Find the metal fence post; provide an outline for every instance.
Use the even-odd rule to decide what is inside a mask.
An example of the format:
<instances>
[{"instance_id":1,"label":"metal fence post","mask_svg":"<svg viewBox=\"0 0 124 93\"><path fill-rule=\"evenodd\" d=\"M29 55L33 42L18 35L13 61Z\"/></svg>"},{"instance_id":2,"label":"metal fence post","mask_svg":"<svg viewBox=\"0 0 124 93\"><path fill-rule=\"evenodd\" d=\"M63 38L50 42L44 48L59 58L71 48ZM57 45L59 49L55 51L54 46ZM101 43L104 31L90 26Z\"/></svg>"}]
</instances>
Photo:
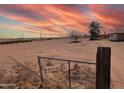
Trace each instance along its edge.
<instances>
[{"instance_id":1,"label":"metal fence post","mask_svg":"<svg viewBox=\"0 0 124 93\"><path fill-rule=\"evenodd\" d=\"M68 62L68 70L69 82L69 87L71 90L71 78L70 65L70 59Z\"/></svg>"},{"instance_id":2,"label":"metal fence post","mask_svg":"<svg viewBox=\"0 0 124 93\"><path fill-rule=\"evenodd\" d=\"M97 50L96 67L96 88L99 89L109 89L110 87L110 71L111 63L110 65L111 57L111 48L107 47L98 47Z\"/></svg>"},{"instance_id":3,"label":"metal fence post","mask_svg":"<svg viewBox=\"0 0 124 93\"><path fill-rule=\"evenodd\" d=\"M42 84L43 82L43 77L42 66L39 55L38 57L38 61L40 73L40 77Z\"/></svg>"}]
</instances>

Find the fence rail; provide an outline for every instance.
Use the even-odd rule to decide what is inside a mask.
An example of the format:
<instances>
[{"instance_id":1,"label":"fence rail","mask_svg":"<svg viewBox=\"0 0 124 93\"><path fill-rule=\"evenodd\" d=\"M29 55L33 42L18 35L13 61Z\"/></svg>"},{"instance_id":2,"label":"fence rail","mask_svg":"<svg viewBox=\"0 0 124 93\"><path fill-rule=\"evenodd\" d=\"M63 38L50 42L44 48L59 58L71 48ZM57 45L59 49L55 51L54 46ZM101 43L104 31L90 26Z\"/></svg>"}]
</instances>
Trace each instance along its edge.
<instances>
[{"instance_id":1,"label":"fence rail","mask_svg":"<svg viewBox=\"0 0 124 93\"><path fill-rule=\"evenodd\" d=\"M56 58L46 57L42 57L38 56L38 58L49 59L54 60L67 61L79 63L89 64L93 64L96 65L96 63L94 62L88 62L87 60L87 62L75 60L68 59Z\"/></svg>"}]
</instances>

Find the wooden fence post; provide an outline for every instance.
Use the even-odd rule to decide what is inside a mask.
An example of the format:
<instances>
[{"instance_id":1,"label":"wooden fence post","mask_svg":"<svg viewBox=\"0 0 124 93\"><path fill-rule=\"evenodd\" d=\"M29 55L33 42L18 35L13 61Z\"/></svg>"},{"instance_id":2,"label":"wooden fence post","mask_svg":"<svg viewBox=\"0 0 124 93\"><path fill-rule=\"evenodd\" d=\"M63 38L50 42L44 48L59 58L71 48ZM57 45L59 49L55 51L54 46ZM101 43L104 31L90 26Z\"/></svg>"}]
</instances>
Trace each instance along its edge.
<instances>
[{"instance_id":1,"label":"wooden fence post","mask_svg":"<svg viewBox=\"0 0 124 93\"><path fill-rule=\"evenodd\" d=\"M71 72L70 67L70 59L68 62L68 69L69 81L69 87L71 90L71 74L70 70Z\"/></svg>"},{"instance_id":2,"label":"wooden fence post","mask_svg":"<svg viewBox=\"0 0 124 93\"><path fill-rule=\"evenodd\" d=\"M110 74L111 60L111 48L109 47L98 47L97 50L96 67L96 89L110 89Z\"/></svg>"},{"instance_id":3,"label":"wooden fence post","mask_svg":"<svg viewBox=\"0 0 124 93\"><path fill-rule=\"evenodd\" d=\"M40 73L40 77L42 84L43 82L43 77L42 66L40 61L40 57L38 55L38 61Z\"/></svg>"}]
</instances>

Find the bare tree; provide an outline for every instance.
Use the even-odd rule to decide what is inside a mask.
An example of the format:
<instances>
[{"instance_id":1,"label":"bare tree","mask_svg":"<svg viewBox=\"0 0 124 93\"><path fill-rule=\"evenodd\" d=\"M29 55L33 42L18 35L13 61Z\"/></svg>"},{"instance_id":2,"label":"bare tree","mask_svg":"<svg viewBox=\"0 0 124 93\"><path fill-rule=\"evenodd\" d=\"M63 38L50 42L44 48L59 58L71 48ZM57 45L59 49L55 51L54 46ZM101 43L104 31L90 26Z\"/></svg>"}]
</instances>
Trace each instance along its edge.
<instances>
[{"instance_id":1,"label":"bare tree","mask_svg":"<svg viewBox=\"0 0 124 93\"><path fill-rule=\"evenodd\" d=\"M81 34L77 32L72 31L70 34L70 37L74 40L71 42L75 43L79 42L79 38L81 38Z\"/></svg>"}]
</instances>

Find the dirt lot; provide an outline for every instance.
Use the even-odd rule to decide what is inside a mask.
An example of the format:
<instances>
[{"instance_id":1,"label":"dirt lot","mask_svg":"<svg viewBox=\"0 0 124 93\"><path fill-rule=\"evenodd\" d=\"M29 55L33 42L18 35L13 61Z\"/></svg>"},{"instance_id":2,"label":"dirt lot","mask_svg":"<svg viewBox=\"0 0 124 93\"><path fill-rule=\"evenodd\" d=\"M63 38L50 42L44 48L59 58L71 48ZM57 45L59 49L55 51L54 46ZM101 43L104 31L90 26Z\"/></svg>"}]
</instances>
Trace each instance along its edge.
<instances>
[{"instance_id":1,"label":"dirt lot","mask_svg":"<svg viewBox=\"0 0 124 93\"><path fill-rule=\"evenodd\" d=\"M114 42L106 40L92 41L86 40L80 40L83 42L79 43L70 43L71 40L67 39L59 39L55 40L52 40L36 41L25 43L12 44L4 45L0 45L0 70L3 71L6 69L7 69L7 74L11 74L11 78L8 79L7 83L11 80L15 79L14 78L13 76L16 76L19 71L21 71L21 76L18 76L18 80L20 79L24 80L24 78L22 78L24 72L25 73L27 74L27 79L31 77L32 75L26 73L26 69L27 70L30 72L28 73L33 72L34 74L38 73L37 55L50 57L54 57L67 59L71 59L85 61L95 62L96 58L96 50L98 46L108 46L112 48L112 59L111 57L112 66L111 71L112 69L111 77L113 81L112 82L113 85L112 88L124 88L124 71L123 73L124 67L124 42ZM22 66L24 67L24 71L21 70L20 66ZM5 82L2 78L0 81L0 83ZM16 73L13 74L11 73L15 71ZM0 73L1 74L5 75L4 74L4 73ZM7 75L6 78L8 78Z\"/></svg>"}]
</instances>

